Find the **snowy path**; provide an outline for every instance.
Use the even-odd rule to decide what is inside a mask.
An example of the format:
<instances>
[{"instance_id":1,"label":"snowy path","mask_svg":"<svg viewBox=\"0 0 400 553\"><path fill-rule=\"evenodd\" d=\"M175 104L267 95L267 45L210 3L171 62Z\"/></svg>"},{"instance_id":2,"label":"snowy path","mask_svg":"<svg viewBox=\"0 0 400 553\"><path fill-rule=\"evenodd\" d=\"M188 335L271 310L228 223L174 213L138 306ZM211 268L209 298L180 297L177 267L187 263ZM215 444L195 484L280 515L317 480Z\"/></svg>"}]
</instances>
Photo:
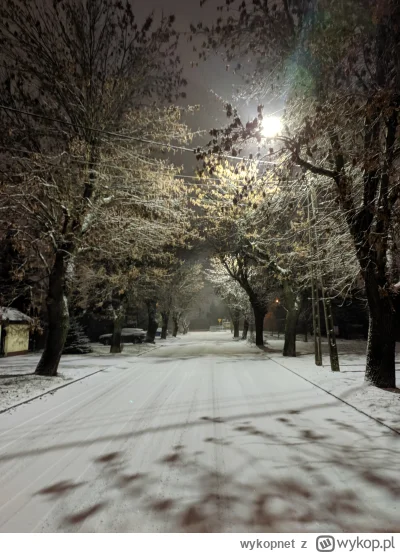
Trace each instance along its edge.
<instances>
[{"instance_id":1,"label":"snowy path","mask_svg":"<svg viewBox=\"0 0 400 553\"><path fill-rule=\"evenodd\" d=\"M105 371L0 416L0 532L79 532L114 531L132 532L243 531L285 532L306 531L393 531L398 528L400 497L400 437L371 419L282 367L266 354L241 342L233 342L230 334L215 335L203 333L182 338L140 358L123 358Z\"/></svg>"}]
</instances>

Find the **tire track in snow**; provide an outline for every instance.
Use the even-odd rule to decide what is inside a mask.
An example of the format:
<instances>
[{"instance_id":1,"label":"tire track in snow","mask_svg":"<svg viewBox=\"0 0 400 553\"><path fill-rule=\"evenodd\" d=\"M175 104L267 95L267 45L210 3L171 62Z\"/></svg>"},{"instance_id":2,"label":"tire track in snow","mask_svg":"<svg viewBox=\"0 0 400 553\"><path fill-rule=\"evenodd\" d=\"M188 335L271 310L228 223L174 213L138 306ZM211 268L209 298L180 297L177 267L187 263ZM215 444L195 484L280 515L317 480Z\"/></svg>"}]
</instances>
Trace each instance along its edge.
<instances>
[{"instance_id":1,"label":"tire track in snow","mask_svg":"<svg viewBox=\"0 0 400 553\"><path fill-rule=\"evenodd\" d=\"M85 492L84 496L87 503L94 504L102 500L103 493L107 490L109 483L103 479L101 489L91 493L98 484L97 479L94 479L89 485L85 487ZM141 408L145 406L148 408L154 407L157 403L160 396L164 391L161 385L168 379L173 369L168 373L164 374L163 378L158 381L159 388L154 398L154 393L141 404ZM113 443L128 425L132 423L136 414L134 411L129 420L123 423L118 431L104 446L96 455L99 457L104 456L107 450ZM59 506L57 504L52 506L50 510L44 515L36 525L32 532L37 532L39 527L44 523ZM89 469L93 464L93 458L87 462L85 468L76 479L76 483L80 483ZM85 525L85 520L80 525L76 525L72 528L66 530L65 526L59 529L63 532L70 531L76 533ZM144 425L145 413L137 423L135 420L135 429L138 425L140 431ZM131 439L126 438L119 447L121 451L126 443ZM79 504L79 511L85 510L85 501ZM81 495L80 487L75 494ZM114 395L115 396L119 394L120 390ZM100 434L102 429L98 428ZM73 461L77 460L74 457Z\"/></svg>"},{"instance_id":2,"label":"tire track in snow","mask_svg":"<svg viewBox=\"0 0 400 553\"><path fill-rule=\"evenodd\" d=\"M43 427L49 427L50 433L46 437L45 441L41 445L43 449L54 441L57 436L56 428L52 428L54 421L64 414L76 408L76 410L73 414L73 418L68 419L72 423L77 419L74 425L79 427L82 417L78 416L81 411L86 409L93 404L94 408L86 417L94 415L97 411L101 411L103 407L100 401L103 397L111 393L113 395L118 394L121 386L125 386L125 381L137 375L136 382L141 376L139 367L134 369L134 375L129 372L129 376L119 383L117 387L107 385L115 380L115 378L101 383L94 388L88 390L79 396L86 395L105 385L108 388L99 395L95 395L88 403L86 399L72 406L53 419L45 421L32 432L27 432L0 448L0 451L13 445L27 436L29 436L29 442L34 442L43 438ZM0 483L6 480L9 480L11 475L16 472L21 473L28 464L32 472L32 461L28 459L15 463L11 458L9 462L11 466L8 471L4 471L4 466ZM121 378L121 374L116 375ZM60 421L62 426L64 421ZM61 428L60 431L65 429Z\"/></svg>"},{"instance_id":3,"label":"tire track in snow","mask_svg":"<svg viewBox=\"0 0 400 553\"><path fill-rule=\"evenodd\" d=\"M80 446L74 446L72 450L69 450L60 457L53 463L45 468L34 480L30 480L29 484L21 489L21 490L6 502L0 505L0 512L28 490L49 473L58 465L64 461L82 447ZM24 464L13 463L11 470L6 473L2 479L2 481L6 480L10 481L12 477L11 474L14 468L15 473L19 474L23 473L24 469L27 470L25 465L29 465L29 477L32 473L34 468L31 461L26 460ZM93 434L101 435L103 429L100 425L86 434L82 441L90 440L93 441ZM91 411L90 416L94 415L96 412L104 409L104 404L100 404L97 400L101 398L96 398L90 403L96 402L96 407ZM70 462L63 466L61 470L51 481L53 484L55 479L59 477L60 472L67 469L72 464L76 458L74 456ZM120 388L116 387L111 393L109 397L112 399L120 393ZM22 506L18 510L13 512L12 517L16 514L29 503L30 500ZM8 518L1 521L2 525L8 521L11 517L11 514ZM141 375L140 373L136 379L131 382L133 383L140 379ZM51 435L52 440L53 439L58 436ZM80 411L80 407L75 415ZM40 459L38 459L38 464L40 464ZM51 421L47 423L51 425ZM5 489L3 486L3 494Z\"/></svg>"}]
</instances>

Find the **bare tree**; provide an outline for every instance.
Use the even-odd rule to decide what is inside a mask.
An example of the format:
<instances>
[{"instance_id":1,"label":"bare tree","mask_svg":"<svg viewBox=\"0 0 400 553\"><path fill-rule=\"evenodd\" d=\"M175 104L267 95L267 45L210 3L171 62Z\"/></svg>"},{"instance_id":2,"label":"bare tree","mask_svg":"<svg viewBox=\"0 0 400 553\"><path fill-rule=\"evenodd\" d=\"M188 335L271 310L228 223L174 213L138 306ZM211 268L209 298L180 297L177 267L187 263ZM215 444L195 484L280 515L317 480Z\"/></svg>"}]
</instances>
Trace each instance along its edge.
<instances>
[{"instance_id":1,"label":"bare tree","mask_svg":"<svg viewBox=\"0 0 400 553\"><path fill-rule=\"evenodd\" d=\"M191 317L199 299L199 295L204 286L203 273L203 268L201 264L184 262L173 275L170 291L170 296L171 300L170 307L170 315L173 321L173 336L176 337L181 324L184 335L188 332Z\"/></svg>"},{"instance_id":2,"label":"bare tree","mask_svg":"<svg viewBox=\"0 0 400 553\"><path fill-rule=\"evenodd\" d=\"M257 96L284 92L287 98L286 127L279 137L284 151L289 172L296 165L323 179L325 190L334 193L350 234L364 283L369 306L370 324L367 351L366 380L381 388L395 387L395 324L398 311L399 270L397 248L399 188L397 184L399 171L398 112L400 104L400 59L398 46L400 38L400 4L392 0L348 0L339 3L331 0L305 2L301 0L278 2L270 9L269 4L257 0L250 5L234 0L221 7L222 17L212 29L202 29L208 36L207 46L210 50L223 49L230 60L251 56L247 93ZM214 137L221 146L220 150L235 154L239 147L238 142L253 138L261 142L262 129L258 118L246 125L230 110L233 120L227 130L214 132Z\"/></svg>"},{"instance_id":3,"label":"bare tree","mask_svg":"<svg viewBox=\"0 0 400 553\"><path fill-rule=\"evenodd\" d=\"M240 319L243 318L243 330L242 339L246 339L252 316L252 308L248 296L244 290L236 280L232 279L222 263L217 259L211 259L211 269L206 271L206 276L212 285L216 293L226 304L230 310L232 321L234 328L234 338L239 338L239 329Z\"/></svg>"},{"instance_id":4,"label":"bare tree","mask_svg":"<svg viewBox=\"0 0 400 553\"><path fill-rule=\"evenodd\" d=\"M28 206L21 194L15 199L29 221L36 221L37 214L41 214L39 239L46 238L49 244L44 258L48 267L47 317L48 321L47 343L36 372L47 375L56 374L68 326L68 268L73 262L79 242L84 241L94 205L107 199L99 185L99 163L113 162L115 150L121 145L125 147L128 141L123 135L133 134L142 141L154 140L131 124L145 104L151 105L154 100L170 102L178 97L183 83L175 53L177 35L173 28L173 17L164 17L155 25L150 16L141 26L135 19L130 2L123 4L116 0L67 0L63 2L44 3L39 0L28 2L11 0L0 7L0 42L2 46L2 85L0 95L2 125L9 131L2 134L1 145L5 153L13 156L13 164L6 161L3 166L9 183L17 187L21 182L30 193Z\"/></svg>"}]
</instances>

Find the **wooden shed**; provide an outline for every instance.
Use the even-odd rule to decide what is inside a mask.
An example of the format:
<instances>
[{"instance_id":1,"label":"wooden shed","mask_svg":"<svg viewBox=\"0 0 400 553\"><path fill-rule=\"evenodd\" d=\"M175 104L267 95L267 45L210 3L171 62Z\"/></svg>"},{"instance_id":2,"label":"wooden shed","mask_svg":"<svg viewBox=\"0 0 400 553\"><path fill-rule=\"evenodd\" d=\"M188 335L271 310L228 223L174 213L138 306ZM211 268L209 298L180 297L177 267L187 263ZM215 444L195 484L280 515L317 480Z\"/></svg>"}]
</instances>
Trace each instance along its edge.
<instances>
[{"instance_id":1,"label":"wooden shed","mask_svg":"<svg viewBox=\"0 0 400 553\"><path fill-rule=\"evenodd\" d=\"M0 307L0 332L1 338L0 355L7 356L23 354L28 353L29 349L29 341L30 327L32 320L31 318L18 310L14 308L4 308Z\"/></svg>"}]
</instances>

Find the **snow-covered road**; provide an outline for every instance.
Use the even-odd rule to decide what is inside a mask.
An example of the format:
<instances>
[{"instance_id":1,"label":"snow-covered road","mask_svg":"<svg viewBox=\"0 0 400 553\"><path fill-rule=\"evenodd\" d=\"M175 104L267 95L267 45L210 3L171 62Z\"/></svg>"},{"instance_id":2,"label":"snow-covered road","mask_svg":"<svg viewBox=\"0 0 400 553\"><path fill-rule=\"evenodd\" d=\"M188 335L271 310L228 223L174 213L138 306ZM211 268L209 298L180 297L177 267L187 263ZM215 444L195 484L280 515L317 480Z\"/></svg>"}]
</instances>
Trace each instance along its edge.
<instances>
[{"instance_id":1,"label":"snow-covered road","mask_svg":"<svg viewBox=\"0 0 400 553\"><path fill-rule=\"evenodd\" d=\"M0 532L88 532L111 531L134 532L209 532L396 531L400 517L400 436L280 365L281 355L261 352L245 343L232 341L230 333L214 334L198 333L173 341L139 358L116 357L108 369L0 416Z\"/></svg>"}]
</instances>

